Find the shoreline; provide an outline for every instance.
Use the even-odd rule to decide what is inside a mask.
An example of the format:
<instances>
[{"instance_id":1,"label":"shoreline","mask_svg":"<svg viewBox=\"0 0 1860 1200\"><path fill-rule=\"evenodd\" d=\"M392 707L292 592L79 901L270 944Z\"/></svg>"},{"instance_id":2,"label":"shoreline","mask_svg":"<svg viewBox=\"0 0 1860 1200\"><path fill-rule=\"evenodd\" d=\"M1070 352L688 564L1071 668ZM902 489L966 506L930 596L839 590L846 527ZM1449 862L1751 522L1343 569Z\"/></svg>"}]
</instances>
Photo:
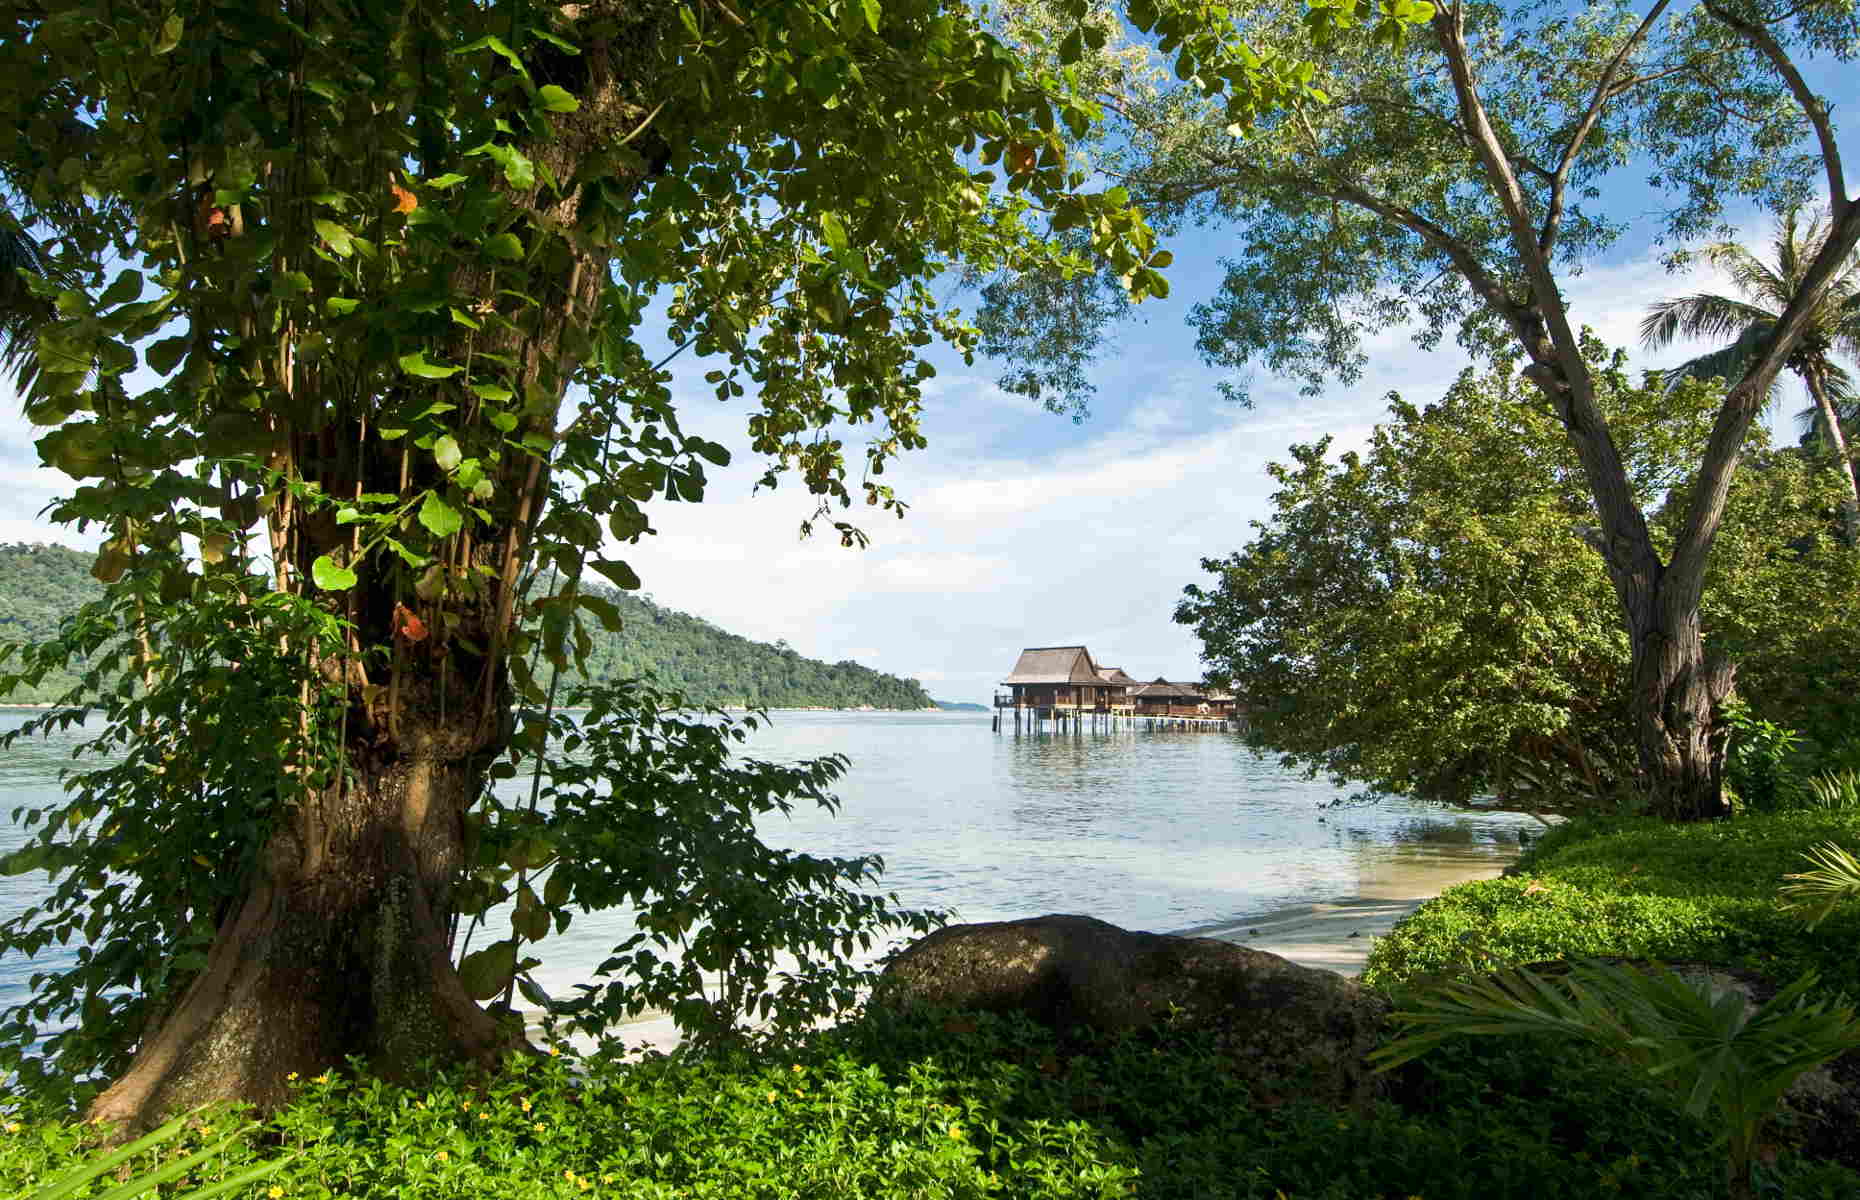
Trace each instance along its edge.
<instances>
[{"instance_id":1,"label":"shoreline","mask_svg":"<svg viewBox=\"0 0 1860 1200\"><path fill-rule=\"evenodd\" d=\"M1242 917L1164 932L1172 936L1212 938L1271 953L1300 965L1327 970L1353 979L1360 975L1374 941L1429 900L1458 884L1499 877L1513 859L1472 858L1407 861L1397 855L1364 878L1358 895L1293 905ZM627 1045L629 1055L671 1051L683 1040L667 1014L654 1012L615 1024L609 1032ZM530 1032L540 1034L533 1010L525 1010Z\"/></svg>"}]
</instances>

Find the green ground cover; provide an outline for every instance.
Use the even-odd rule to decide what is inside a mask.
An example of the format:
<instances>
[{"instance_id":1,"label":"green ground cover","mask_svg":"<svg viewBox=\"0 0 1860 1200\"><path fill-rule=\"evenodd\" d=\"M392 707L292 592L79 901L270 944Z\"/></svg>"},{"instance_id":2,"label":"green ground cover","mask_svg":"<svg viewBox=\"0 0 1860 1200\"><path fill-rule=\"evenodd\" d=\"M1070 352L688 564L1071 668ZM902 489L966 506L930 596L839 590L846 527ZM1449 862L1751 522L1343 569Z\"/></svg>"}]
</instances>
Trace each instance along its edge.
<instances>
[{"instance_id":1,"label":"green ground cover","mask_svg":"<svg viewBox=\"0 0 1860 1200\"><path fill-rule=\"evenodd\" d=\"M1366 983L1385 986L1428 973L1468 966L1483 969L1561 958L1612 955L1669 960L1695 959L1747 966L1783 983L1814 967L1828 989L1860 997L1860 905L1848 905L1812 931L1776 903L1784 875L1805 869L1804 851L1827 840L1860 849L1860 810L1748 814L1733 821L1679 826L1643 819L1624 818L1575 820L1548 832L1527 847L1512 876L1458 886L1429 903L1376 945L1364 973Z\"/></svg>"},{"instance_id":2,"label":"green ground cover","mask_svg":"<svg viewBox=\"0 0 1860 1200\"><path fill-rule=\"evenodd\" d=\"M783 1054L600 1066L579 1078L557 1061L522 1065L487 1079L457 1078L417 1092L340 1076L305 1081L300 1102L203 1165L188 1183L197 1188L239 1173L261 1157L298 1152L278 1173L235 1194L253 1197L412 1197L535 1200L558 1197L860 1198L996 1197L1299 1200L1491 1200L1504 1197L1720 1196L1723 1166L1705 1131L1594 1058L1570 1054L1545 1063L1523 1046L1455 1046L1403 1072L1391 1100L1364 1114L1339 1113L1284 1097L1252 1097L1197 1040L1134 1039L1079 1055L1027 1023L969 1019L908 1026L874 1024L843 1030ZM69 1167L81 1138L70 1125L21 1114L19 1128L0 1141L0 1192L25 1193ZM1853 1196L1854 1176L1783 1155L1769 1178L1789 1197ZM102 1195L107 1179L79 1195Z\"/></svg>"},{"instance_id":3,"label":"green ground cover","mask_svg":"<svg viewBox=\"0 0 1860 1200\"><path fill-rule=\"evenodd\" d=\"M1486 1200L1623 1196L1686 1200L1724 1195L1724 1155L1708 1124L1679 1115L1654 1088L1592 1050L1525 1039L1456 1039L1392 1075L1387 1097L1366 1111L1339 1113L1284 1094L1250 1094L1205 1041L1171 1034L1080 1048L1025 1022L979 1017L901 1019L879 1016L816 1036L795 1048L625 1064L550 1058L411 1090L340 1073L303 1083L299 1101L170 1185L202 1188L283 1155L293 1155L274 1175L226 1194L246 1198L396 1197L543 1200L556 1197L691 1198L1146 1198L1160 1200ZM1460 886L1424 908L1376 948L1369 977L1384 987L1459 964L1490 966L1584 953L1717 958L1754 964L1782 981L1813 965L1836 987L1855 989L1860 913L1839 912L1812 934L1775 909L1775 886L1807 846L1830 838L1860 844L1860 815L1786 814L1690 828L1631 821L1573 823L1546 835L1527 851L1518 877ZM0 1195L31 1194L81 1156L83 1131L53 1113L16 1104L0 1139ZM1799 1156L1784 1144L1758 1174L1759 1194L1807 1199L1860 1197L1860 1174ZM184 1145L216 1141L232 1119L219 1114ZM74 1193L97 1198L116 1182L113 1174Z\"/></svg>"}]
</instances>

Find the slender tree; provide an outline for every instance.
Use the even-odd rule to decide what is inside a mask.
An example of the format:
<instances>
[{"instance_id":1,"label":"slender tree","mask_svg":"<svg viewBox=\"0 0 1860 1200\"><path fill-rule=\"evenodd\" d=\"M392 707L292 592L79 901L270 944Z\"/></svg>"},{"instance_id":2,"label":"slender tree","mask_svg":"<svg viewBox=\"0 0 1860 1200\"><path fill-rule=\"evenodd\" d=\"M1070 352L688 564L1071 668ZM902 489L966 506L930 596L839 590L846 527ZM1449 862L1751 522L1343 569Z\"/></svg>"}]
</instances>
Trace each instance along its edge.
<instances>
[{"instance_id":1,"label":"slender tree","mask_svg":"<svg viewBox=\"0 0 1860 1200\"><path fill-rule=\"evenodd\" d=\"M1426 22L1425 33L1330 49L1310 81L1317 94L1269 120L1270 137L1237 126L1231 108L1206 96L1193 61L1136 72L1114 60L1115 38L1079 77L1101 79L1122 126L1076 151L1125 184L1159 225L1214 224L1233 233L1221 288L1193 310L1200 348L1210 363L1241 369L1259 362L1315 388L1361 376L1364 336L1409 324L1429 347L1450 332L1481 357L1523 359L1523 373L1547 400L1581 461L1596 514L1590 544L1603 556L1630 640L1633 719L1657 810L1682 819L1723 815L1718 707L1732 687L1735 665L1708 651L1698 617L1707 564L1746 432L1860 238L1860 204L1853 199L1831 106L1811 88L1801 66L1819 57L1844 59L1860 35L1851 4L1774 5L1758 0L1596 2L1572 6L1455 3L1391 5ZM1652 184L1667 200L1661 233L1677 240L1711 235L1733 197L1752 198L1779 211L1815 189L1829 195L1830 232L1801 272L1800 285L1729 388L1703 452L1686 519L1669 551L1656 544L1581 350L1580 321L1561 285L1569 269L1605 250L1624 228L1602 205L1625 166L1650 163ZM1100 335L1096 314L1120 309L1102 280L1058 283L1048 277L1031 287L1081 297L1078 303L1015 304L1011 285L996 291L997 310L1032 319L988 324L988 348L1023 358L1010 383L1052 397L1078 382ZM1270 1L1222 10L1213 26L1227 44L1291 58L1329 40L1323 19L1299 5ZM1039 29L1052 10L1030 0L1010 6L1009 24ZM1165 66L1182 42L1167 36L1155 45ZM1128 10L1141 26L1149 0L1131 0Z\"/></svg>"},{"instance_id":2,"label":"slender tree","mask_svg":"<svg viewBox=\"0 0 1860 1200\"><path fill-rule=\"evenodd\" d=\"M1790 208L1779 218L1773 243L1774 268L1736 242L1713 242L1702 251L1706 260L1726 271L1743 298L1700 292L1652 305L1641 325L1642 343L1651 349L1664 348L1680 337L1729 342L1724 347L1684 363L1667 374L1674 380L1685 377L1739 379L1746 373L1753 352L1771 338L1774 327L1799 290L1808 265L1816 261L1830 232L1825 216L1817 215L1800 228L1798 209ZM1809 390L1819 436L1832 453L1848 494L1842 502L1846 540L1860 546L1860 493L1836 404L1853 399L1853 380L1833 356L1860 357L1860 253L1849 253L1806 318L1801 337L1784 362Z\"/></svg>"}]
</instances>

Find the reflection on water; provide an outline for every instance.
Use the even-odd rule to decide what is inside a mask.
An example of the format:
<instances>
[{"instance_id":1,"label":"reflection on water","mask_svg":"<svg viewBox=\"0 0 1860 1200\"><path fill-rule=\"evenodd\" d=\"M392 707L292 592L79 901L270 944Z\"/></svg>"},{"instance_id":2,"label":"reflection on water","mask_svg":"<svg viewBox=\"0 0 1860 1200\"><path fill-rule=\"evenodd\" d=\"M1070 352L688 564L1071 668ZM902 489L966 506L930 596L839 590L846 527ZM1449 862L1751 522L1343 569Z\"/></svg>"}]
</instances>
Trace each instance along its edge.
<instances>
[{"instance_id":1,"label":"reflection on water","mask_svg":"<svg viewBox=\"0 0 1860 1200\"><path fill-rule=\"evenodd\" d=\"M991 733L987 714L779 713L751 737L742 753L778 762L842 752L853 764L838 790L844 805L839 817L808 810L763 824L769 842L827 855L880 854L888 865L884 883L908 906L949 909L968 922L1052 912L1088 913L1127 927L1170 931L1228 921L1306 901L1354 895L1388 898L1429 895L1476 865L1506 862L1534 821L1514 815L1449 813L1399 801L1335 805L1341 792L1256 758L1232 735L1214 732L1138 731L1033 736ZM57 796L56 778L78 736L67 733L0 752L0 816L23 803L43 803ZM566 992L630 932L624 913L584 918L545 946L544 986ZM41 876L0 877L0 913L16 915L43 893ZM28 973L55 961L49 949L36 963L0 959L0 1008L15 1003ZM0 823L0 851L20 843L24 831ZM26 715L5 712L0 729L16 727ZM76 946L55 949L68 960Z\"/></svg>"}]
</instances>

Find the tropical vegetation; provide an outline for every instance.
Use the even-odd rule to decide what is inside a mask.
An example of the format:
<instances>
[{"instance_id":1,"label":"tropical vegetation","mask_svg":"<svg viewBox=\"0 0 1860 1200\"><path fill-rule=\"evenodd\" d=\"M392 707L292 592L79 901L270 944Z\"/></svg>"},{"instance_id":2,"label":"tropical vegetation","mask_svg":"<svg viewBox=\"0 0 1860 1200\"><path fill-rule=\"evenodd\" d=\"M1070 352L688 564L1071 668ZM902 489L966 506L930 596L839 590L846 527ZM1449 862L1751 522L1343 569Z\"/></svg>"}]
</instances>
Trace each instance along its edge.
<instances>
[{"instance_id":1,"label":"tropical vegetation","mask_svg":"<svg viewBox=\"0 0 1860 1200\"><path fill-rule=\"evenodd\" d=\"M1211 679L1249 698L1248 742L1264 753L1345 784L1465 805L1480 797L1543 811L1648 807L1631 715L1631 652L1613 609L1605 565L1586 543L1592 515L1579 461L1554 413L1517 374L1468 371L1438 400L1421 407L1397 396L1363 451L1331 456L1328 439L1291 448L1291 462L1268 467L1280 487L1246 547L1224 558L1203 560L1212 582L1188 586L1176 616L1198 636ZM1860 621L1860 564L1831 518L1845 493L1839 476L1801 448L1770 449L1759 430L1731 489L1701 610L1702 626L1720 652L1739 660L1739 696L1828 752L1855 737L1851 684L1860 663L1843 631ZM1627 477L1661 547L1677 537L1692 463L1708 437L1720 395L1715 384L1633 384L1620 357L1590 343L1592 377L1619 443ZM1762 806L1768 784L1749 755L1763 732L1730 709L1732 795Z\"/></svg>"},{"instance_id":2,"label":"tropical vegetation","mask_svg":"<svg viewBox=\"0 0 1860 1200\"><path fill-rule=\"evenodd\" d=\"M640 721L627 789L550 773L561 673L622 617L583 577L637 588L619 548L652 533L651 503L698 501L725 449L684 429L665 369L672 355L703 356L718 400L744 399L752 452L818 503L809 527L858 545L854 503L878 517L905 511L883 471L924 441L918 418L932 343L970 353L976 332L933 286L952 269L1077 271L1106 260L1134 299L1163 292L1166 258L1125 191L1102 188L1065 158L1063 140L1100 116L1069 75L1021 61L968 10L930 0L544 4L463 2L367 7L313 0L276 6L35 0L0 14L0 160L12 232L28 231L54 268L23 281L50 309L30 348L39 456L75 482L48 515L105 536L93 573L110 588L44 645L12 655L0 688L36 687L78 662L117 681L17 733L96 718L95 750L123 763L78 773L67 801L28 817L42 836L20 867L53 869L62 899L12 927L9 953L76 931L114 949L42 982L36 1018L64 1025L55 1071L116 1078L92 1114L146 1126L179 1104L218 1099L280 1103L289 1073L316 1074L355 1054L402 1076L424 1061L489 1063L524 1051L523 1031L480 1003L517 987L531 944L575 907L679 899L660 934L673 942L699 922L706 883L747 863L792 879L829 914L892 917L882 900L841 912L871 865L770 858L735 835L698 840L720 855L685 877L630 876L538 894L542 871L601 861L613 848L555 841L534 807L545 785L648 798L661 791L729 799L733 832L768 805L825 801L831 760L774 781L710 753L713 724L671 722L656 691L618 686L578 698L618 721ZM1230 48L1186 4L1145 18L1188 44L1210 86L1259 111L1305 92L1298 63ZM474 903L505 888L515 900L509 925L475 944L469 983L456 934ZM764 904L758 929L807 953L820 929ZM530 771L531 802L496 807L488 782ZM1089 247L1041 236L1035 212L1092 230ZM669 843L698 832L665 817ZM16 1055L35 1030L9 1024ZM872 925L835 931L847 948Z\"/></svg>"}]
</instances>

